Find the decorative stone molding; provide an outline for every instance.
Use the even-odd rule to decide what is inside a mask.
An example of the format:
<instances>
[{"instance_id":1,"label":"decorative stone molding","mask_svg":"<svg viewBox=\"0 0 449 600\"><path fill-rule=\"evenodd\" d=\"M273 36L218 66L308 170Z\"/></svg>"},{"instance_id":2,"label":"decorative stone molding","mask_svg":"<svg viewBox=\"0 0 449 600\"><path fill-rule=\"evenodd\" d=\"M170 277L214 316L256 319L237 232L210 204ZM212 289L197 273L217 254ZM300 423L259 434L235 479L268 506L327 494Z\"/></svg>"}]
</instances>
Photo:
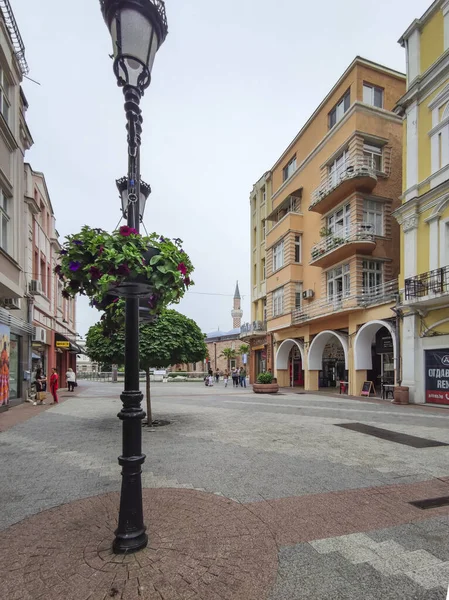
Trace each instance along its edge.
<instances>
[{"instance_id":1,"label":"decorative stone molding","mask_svg":"<svg viewBox=\"0 0 449 600\"><path fill-rule=\"evenodd\" d=\"M412 230L417 228L418 226L419 219L418 215L413 215L408 217L407 217L403 220L402 225L403 232L405 233Z\"/></svg>"}]
</instances>

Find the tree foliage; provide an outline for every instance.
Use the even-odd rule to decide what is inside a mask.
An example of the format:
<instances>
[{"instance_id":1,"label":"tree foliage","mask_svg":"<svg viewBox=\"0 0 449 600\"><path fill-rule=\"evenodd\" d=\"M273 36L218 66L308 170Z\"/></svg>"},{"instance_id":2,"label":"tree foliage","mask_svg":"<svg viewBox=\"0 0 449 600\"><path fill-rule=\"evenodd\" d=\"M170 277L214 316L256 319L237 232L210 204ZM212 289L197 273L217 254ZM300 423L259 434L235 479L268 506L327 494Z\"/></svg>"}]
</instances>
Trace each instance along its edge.
<instances>
[{"instance_id":1,"label":"tree foliage","mask_svg":"<svg viewBox=\"0 0 449 600\"><path fill-rule=\"evenodd\" d=\"M159 367L163 368L176 364L204 361L207 351L204 336L197 324L192 320L172 309L168 309L162 312L155 324L140 324L139 346L140 368L146 370L152 367ZM97 323L89 329L86 340L86 352L91 359L96 362L115 363L122 364L124 360L125 334L123 326L115 332L105 335L104 329L101 323Z\"/></svg>"}]
</instances>

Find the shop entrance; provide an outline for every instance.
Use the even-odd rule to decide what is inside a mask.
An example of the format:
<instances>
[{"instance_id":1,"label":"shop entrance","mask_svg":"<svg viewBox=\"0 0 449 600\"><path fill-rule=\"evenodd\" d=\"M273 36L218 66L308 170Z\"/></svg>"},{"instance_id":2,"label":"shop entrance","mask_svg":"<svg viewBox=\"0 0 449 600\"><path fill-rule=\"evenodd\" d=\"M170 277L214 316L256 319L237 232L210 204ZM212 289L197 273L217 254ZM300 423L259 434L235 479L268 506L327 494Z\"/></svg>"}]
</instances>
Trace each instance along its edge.
<instances>
[{"instance_id":1,"label":"shop entrance","mask_svg":"<svg viewBox=\"0 0 449 600\"><path fill-rule=\"evenodd\" d=\"M290 352L289 363L289 375L290 387L304 387L304 372L302 362L302 357L299 348L295 345Z\"/></svg>"},{"instance_id":2,"label":"shop entrance","mask_svg":"<svg viewBox=\"0 0 449 600\"><path fill-rule=\"evenodd\" d=\"M330 342L327 343L323 350L322 369L319 374L319 388L336 388L340 381L348 381L347 374L345 367L345 359L343 346L337 338L333 338Z\"/></svg>"}]
</instances>

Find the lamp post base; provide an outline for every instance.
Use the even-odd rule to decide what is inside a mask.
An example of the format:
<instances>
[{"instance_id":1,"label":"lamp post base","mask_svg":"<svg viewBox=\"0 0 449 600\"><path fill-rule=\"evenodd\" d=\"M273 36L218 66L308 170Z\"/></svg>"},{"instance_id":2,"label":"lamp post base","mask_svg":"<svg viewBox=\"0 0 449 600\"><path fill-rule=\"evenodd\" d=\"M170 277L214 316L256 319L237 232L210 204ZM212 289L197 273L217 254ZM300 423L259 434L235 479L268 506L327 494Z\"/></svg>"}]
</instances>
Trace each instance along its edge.
<instances>
[{"instance_id":1,"label":"lamp post base","mask_svg":"<svg viewBox=\"0 0 449 600\"><path fill-rule=\"evenodd\" d=\"M143 549L147 546L148 542L148 536L146 533L146 527L144 529L138 532L134 532L130 535L122 534L118 534L116 530L116 536L113 543L113 552L116 554L130 554L138 551Z\"/></svg>"}]
</instances>

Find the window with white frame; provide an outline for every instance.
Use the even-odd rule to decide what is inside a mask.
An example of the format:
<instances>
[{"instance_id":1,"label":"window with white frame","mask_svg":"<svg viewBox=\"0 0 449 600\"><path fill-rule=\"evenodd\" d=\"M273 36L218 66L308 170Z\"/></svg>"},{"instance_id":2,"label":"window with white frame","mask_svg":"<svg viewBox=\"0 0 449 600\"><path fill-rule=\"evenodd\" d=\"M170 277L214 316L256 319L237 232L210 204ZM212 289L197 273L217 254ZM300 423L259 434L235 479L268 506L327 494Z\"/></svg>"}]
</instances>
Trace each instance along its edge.
<instances>
[{"instance_id":1,"label":"window with white frame","mask_svg":"<svg viewBox=\"0 0 449 600\"><path fill-rule=\"evenodd\" d=\"M383 108L384 91L383 88L366 83L363 83L363 103L380 108Z\"/></svg>"},{"instance_id":2,"label":"window with white frame","mask_svg":"<svg viewBox=\"0 0 449 600\"><path fill-rule=\"evenodd\" d=\"M432 111L433 115L432 119L433 125L431 136L431 170L433 174L449 164L449 102L444 108L436 108Z\"/></svg>"},{"instance_id":3,"label":"window with white frame","mask_svg":"<svg viewBox=\"0 0 449 600\"><path fill-rule=\"evenodd\" d=\"M343 118L344 115L350 107L350 90L348 89L344 96L341 99L329 113L328 118L328 125L330 129Z\"/></svg>"},{"instance_id":4,"label":"window with white frame","mask_svg":"<svg viewBox=\"0 0 449 600\"><path fill-rule=\"evenodd\" d=\"M333 213L327 217L327 229L330 234L336 236L340 237L344 237L349 234L350 218L350 204L346 204L346 205Z\"/></svg>"},{"instance_id":5,"label":"window with white frame","mask_svg":"<svg viewBox=\"0 0 449 600\"><path fill-rule=\"evenodd\" d=\"M262 281L265 281L266 277L266 272L265 259L264 257L261 261L261 277Z\"/></svg>"},{"instance_id":6,"label":"window with white frame","mask_svg":"<svg viewBox=\"0 0 449 600\"><path fill-rule=\"evenodd\" d=\"M297 310L301 309L302 303L302 294L303 288L302 283L296 281L295 286L295 309L298 309Z\"/></svg>"},{"instance_id":7,"label":"window with white frame","mask_svg":"<svg viewBox=\"0 0 449 600\"><path fill-rule=\"evenodd\" d=\"M296 154L287 164L283 169L283 181L285 181L290 178L293 173L295 172L296 168Z\"/></svg>"},{"instance_id":8,"label":"window with white frame","mask_svg":"<svg viewBox=\"0 0 449 600\"><path fill-rule=\"evenodd\" d=\"M348 151L344 151L329 167L329 172L330 182L332 186L336 186L340 181L342 176L345 172L348 167L349 155Z\"/></svg>"},{"instance_id":9,"label":"window with white frame","mask_svg":"<svg viewBox=\"0 0 449 600\"><path fill-rule=\"evenodd\" d=\"M263 205L266 201L266 190L265 186L262 190L262 203Z\"/></svg>"},{"instance_id":10,"label":"window with white frame","mask_svg":"<svg viewBox=\"0 0 449 600\"><path fill-rule=\"evenodd\" d=\"M283 287L276 289L273 293L273 316L278 316L283 314L284 310L284 287Z\"/></svg>"},{"instance_id":11,"label":"window with white frame","mask_svg":"<svg viewBox=\"0 0 449 600\"><path fill-rule=\"evenodd\" d=\"M6 252L8 252L9 222L10 223L9 207L10 199L6 196L2 190L0 190L0 247Z\"/></svg>"},{"instance_id":12,"label":"window with white frame","mask_svg":"<svg viewBox=\"0 0 449 600\"><path fill-rule=\"evenodd\" d=\"M294 242L294 259L295 263L300 263L301 261L301 235L295 235Z\"/></svg>"},{"instance_id":13,"label":"window with white frame","mask_svg":"<svg viewBox=\"0 0 449 600\"><path fill-rule=\"evenodd\" d=\"M266 238L266 219L262 220L262 243Z\"/></svg>"},{"instance_id":14,"label":"window with white frame","mask_svg":"<svg viewBox=\"0 0 449 600\"><path fill-rule=\"evenodd\" d=\"M364 163L368 168L374 169L378 172L383 172L382 157L382 149L381 147L369 144L364 144L363 154L364 158Z\"/></svg>"},{"instance_id":15,"label":"window with white frame","mask_svg":"<svg viewBox=\"0 0 449 600\"><path fill-rule=\"evenodd\" d=\"M62 296L63 286L61 282L59 280L58 282L57 289L58 287L57 294L57 307L62 310Z\"/></svg>"},{"instance_id":16,"label":"window with white frame","mask_svg":"<svg viewBox=\"0 0 449 600\"><path fill-rule=\"evenodd\" d=\"M379 261L365 260L362 263L362 281L363 291L373 290L375 288L382 285L383 281L383 263Z\"/></svg>"},{"instance_id":17,"label":"window with white frame","mask_svg":"<svg viewBox=\"0 0 449 600\"><path fill-rule=\"evenodd\" d=\"M274 246L273 249L273 271L276 271L284 266L284 245L283 241Z\"/></svg>"},{"instance_id":18,"label":"window with white frame","mask_svg":"<svg viewBox=\"0 0 449 600\"><path fill-rule=\"evenodd\" d=\"M383 203L371 200L364 199L363 204L363 223L370 225L369 231L374 234L380 236L384 235L384 207Z\"/></svg>"},{"instance_id":19,"label":"window with white frame","mask_svg":"<svg viewBox=\"0 0 449 600\"><path fill-rule=\"evenodd\" d=\"M5 75L4 69L0 67L0 111L5 119L7 123L9 123L10 109L11 104L9 97L9 89L10 87Z\"/></svg>"},{"instance_id":20,"label":"window with white frame","mask_svg":"<svg viewBox=\"0 0 449 600\"><path fill-rule=\"evenodd\" d=\"M350 294L350 264L345 264L328 271L326 275L327 279L327 284L328 300L337 301Z\"/></svg>"}]
</instances>

